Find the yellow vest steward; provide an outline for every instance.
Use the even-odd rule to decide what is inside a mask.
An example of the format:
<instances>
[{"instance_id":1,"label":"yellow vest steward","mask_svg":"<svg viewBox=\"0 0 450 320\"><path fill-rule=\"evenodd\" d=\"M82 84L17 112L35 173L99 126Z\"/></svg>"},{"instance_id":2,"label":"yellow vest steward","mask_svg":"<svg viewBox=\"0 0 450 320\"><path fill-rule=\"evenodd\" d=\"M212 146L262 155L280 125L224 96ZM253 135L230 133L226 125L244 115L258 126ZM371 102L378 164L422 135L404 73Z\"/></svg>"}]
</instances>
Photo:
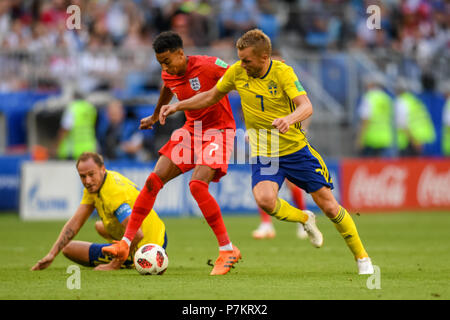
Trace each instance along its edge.
<instances>
[{"instance_id":1,"label":"yellow vest steward","mask_svg":"<svg viewBox=\"0 0 450 320\"><path fill-rule=\"evenodd\" d=\"M137 186L131 181L122 175L116 172L107 170L105 180L98 193L89 193L85 188L81 204L94 205L103 223L106 230L114 240L120 240L123 236L125 229L114 214L117 209L123 204L128 204L132 209L139 192ZM156 212L152 209L149 215L146 217L141 226L144 237L138 244L137 248L147 243L154 243L162 246L164 242L165 226L163 222L159 217Z\"/></svg>"}]
</instances>

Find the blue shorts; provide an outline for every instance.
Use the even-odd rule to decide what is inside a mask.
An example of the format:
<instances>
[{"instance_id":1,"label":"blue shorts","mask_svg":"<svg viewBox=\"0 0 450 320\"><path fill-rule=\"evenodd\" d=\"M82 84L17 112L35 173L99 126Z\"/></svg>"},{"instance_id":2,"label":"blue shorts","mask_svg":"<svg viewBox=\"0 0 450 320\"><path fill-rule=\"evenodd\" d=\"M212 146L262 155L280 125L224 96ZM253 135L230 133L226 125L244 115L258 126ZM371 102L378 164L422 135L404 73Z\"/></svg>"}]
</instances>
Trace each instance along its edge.
<instances>
[{"instance_id":1,"label":"blue shorts","mask_svg":"<svg viewBox=\"0 0 450 320\"><path fill-rule=\"evenodd\" d=\"M258 157L252 159L252 188L261 181L272 181L277 183L280 189L286 178L293 183L304 190L309 193L314 192L325 186L333 190L333 184L325 163L317 151L313 149L309 144L295 153L276 158Z\"/></svg>"},{"instance_id":2,"label":"blue shorts","mask_svg":"<svg viewBox=\"0 0 450 320\"><path fill-rule=\"evenodd\" d=\"M106 246L110 246L112 244L108 243L103 244L93 243L89 248L89 262L90 266L96 266L100 264L107 263L111 262L112 259L108 256L105 256L102 252L102 248ZM123 262L122 268L132 268L134 263L132 255L130 255L124 263ZM168 241L167 234L168 233L165 233L164 238L164 244L161 246L165 249L166 249Z\"/></svg>"}]
</instances>

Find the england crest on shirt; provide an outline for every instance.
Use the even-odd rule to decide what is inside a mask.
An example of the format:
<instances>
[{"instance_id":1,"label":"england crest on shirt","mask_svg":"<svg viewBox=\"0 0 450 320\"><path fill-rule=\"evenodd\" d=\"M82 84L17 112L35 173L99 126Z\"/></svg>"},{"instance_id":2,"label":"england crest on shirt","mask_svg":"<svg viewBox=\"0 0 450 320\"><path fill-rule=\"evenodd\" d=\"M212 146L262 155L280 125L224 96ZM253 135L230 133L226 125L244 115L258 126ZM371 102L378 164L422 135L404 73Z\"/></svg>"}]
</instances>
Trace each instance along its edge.
<instances>
[{"instance_id":1,"label":"england crest on shirt","mask_svg":"<svg viewBox=\"0 0 450 320\"><path fill-rule=\"evenodd\" d=\"M200 82L198 78L199 77L194 77L196 78L189 79L190 84L192 89L195 91L201 90L200 89L201 87Z\"/></svg>"}]
</instances>

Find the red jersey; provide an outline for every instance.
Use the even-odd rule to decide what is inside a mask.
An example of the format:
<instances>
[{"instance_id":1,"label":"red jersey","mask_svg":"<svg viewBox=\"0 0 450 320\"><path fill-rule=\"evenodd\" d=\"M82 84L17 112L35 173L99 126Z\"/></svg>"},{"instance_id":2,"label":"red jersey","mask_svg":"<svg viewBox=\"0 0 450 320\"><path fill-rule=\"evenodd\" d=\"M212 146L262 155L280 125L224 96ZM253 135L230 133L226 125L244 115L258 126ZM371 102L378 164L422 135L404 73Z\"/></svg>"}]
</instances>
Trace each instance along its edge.
<instances>
[{"instance_id":1,"label":"red jersey","mask_svg":"<svg viewBox=\"0 0 450 320\"><path fill-rule=\"evenodd\" d=\"M185 100L201 92L207 91L214 87L219 79L220 79L228 68L227 64L218 58L207 56L188 56L187 68L185 74L181 76L175 75L171 75L163 71L161 76L165 86L171 90L180 101ZM185 110L186 122L184 127L194 133L194 121L202 121L202 131L213 128L218 129L235 128L235 123L228 97L227 95L217 103L206 108L195 110Z\"/></svg>"}]
</instances>

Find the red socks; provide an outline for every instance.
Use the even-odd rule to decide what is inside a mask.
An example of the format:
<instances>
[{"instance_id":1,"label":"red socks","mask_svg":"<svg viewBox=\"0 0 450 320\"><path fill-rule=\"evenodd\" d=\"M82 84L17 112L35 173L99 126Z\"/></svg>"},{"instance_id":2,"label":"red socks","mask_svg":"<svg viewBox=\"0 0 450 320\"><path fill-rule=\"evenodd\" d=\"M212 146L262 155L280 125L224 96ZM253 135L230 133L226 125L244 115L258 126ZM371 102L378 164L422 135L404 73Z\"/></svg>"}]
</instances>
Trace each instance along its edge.
<instances>
[{"instance_id":1,"label":"red socks","mask_svg":"<svg viewBox=\"0 0 450 320\"><path fill-rule=\"evenodd\" d=\"M258 211L260 215L261 219L262 222L265 223L272 223L271 216L266 213L265 211L258 207Z\"/></svg>"},{"instance_id":2,"label":"red socks","mask_svg":"<svg viewBox=\"0 0 450 320\"><path fill-rule=\"evenodd\" d=\"M220 208L216 201L209 192L209 187L207 183L199 180L194 180L189 183L191 193L198 204L206 220L212 229L216 236L220 247L231 243L222 217ZM147 179L144 187L137 198L133 208L124 236L131 241L133 240L137 232L143 221L150 212L154 205L157 195L163 186L163 182L161 180L155 173L151 173Z\"/></svg>"},{"instance_id":3,"label":"red socks","mask_svg":"<svg viewBox=\"0 0 450 320\"><path fill-rule=\"evenodd\" d=\"M291 188L292 197L295 204L297 208L301 210L305 210L306 208L305 199L303 193L303 191L298 187L295 186Z\"/></svg>"},{"instance_id":4,"label":"red socks","mask_svg":"<svg viewBox=\"0 0 450 320\"><path fill-rule=\"evenodd\" d=\"M219 244L219 246L224 246L230 243L226 228L224 223L219 205L209 192L209 187L207 183L199 180L192 180L189 184L190 190L200 209L209 225L212 229L216 236Z\"/></svg>"},{"instance_id":5,"label":"red socks","mask_svg":"<svg viewBox=\"0 0 450 320\"><path fill-rule=\"evenodd\" d=\"M159 177L155 173L151 173L147 179L144 187L139 194L132 209L132 211L124 236L131 241L133 240L144 219L146 218L151 211L154 205L157 195L163 186L163 183Z\"/></svg>"}]
</instances>

